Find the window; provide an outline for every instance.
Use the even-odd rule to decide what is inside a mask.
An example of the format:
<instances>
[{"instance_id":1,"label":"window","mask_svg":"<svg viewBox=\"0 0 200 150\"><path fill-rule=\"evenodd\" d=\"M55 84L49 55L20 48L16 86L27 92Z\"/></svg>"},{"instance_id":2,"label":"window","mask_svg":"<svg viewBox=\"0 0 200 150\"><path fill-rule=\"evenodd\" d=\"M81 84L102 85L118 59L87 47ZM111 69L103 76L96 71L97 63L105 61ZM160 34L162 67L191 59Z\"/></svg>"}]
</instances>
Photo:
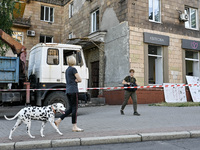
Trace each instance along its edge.
<instances>
[{"instance_id":1,"label":"window","mask_svg":"<svg viewBox=\"0 0 200 150\"><path fill-rule=\"evenodd\" d=\"M20 32L14 31L12 36L15 40L19 42L23 45L23 32Z\"/></svg>"},{"instance_id":2,"label":"window","mask_svg":"<svg viewBox=\"0 0 200 150\"><path fill-rule=\"evenodd\" d=\"M148 48L148 67L149 73L148 71L149 78L148 80L149 84L162 84L163 82L163 65L162 52L162 48L159 46L155 46L149 45Z\"/></svg>"},{"instance_id":3,"label":"window","mask_svg":"<svg viewBox=\"0 0 200 150\"><path fill-rule=\"evenodd\" d=\"M72 55L76 58L76 65L82 65L83 63L81 57L80 52L78 52L74 50L63 50L63 65L68 65L67 61L67 57L68 57Z\"/></svg>"},{"instance_id":4,"label":"window","mask_svg":"<svg viewBox=\"0 0 200 150\"><path fill-rule=\"evenodd\" d=\"M71 33L73 32L69 33L69 39L72 39L73 37L73 33Z\"/></svg>"},{"instance_id":5,"label":"window","mask_svg":"<svg viewBox=\"0 0 200 150\"><path fill-rule=\"evenodd\" d=\"M58 49L48 49L47 55L48 53L47 58L47 64L52 65L58 65L59 63L59 53Z\"/></svg>"},{"instance_id":6,"label":"window","mask_svg":"<svg viewBox=\"0 0 200 150\"><path fill-rule=\"evenodd\" d=\"M149 0L149 20L152 21L157 22L161 22L161 11L160 4L160 0Z\"/></svg>"},{"instance_id":7,"label":"window","mask_svg":"<svg viewBox=\"0 0 200 150\"><path fill-rule=\"evenodd\" d=\"M73 15L73 11L74 7L73 2L69 4L69 17L70 19Z\"/></svg>"},{"instance_id":8,"label":"window","mask_svg":"<svg viewBox=\"0 0 200 150\"><path fill-rule=\"evenodd\" d=\"M199 70L200 72L199 65L199 56L198 52L186 50L185 52L185 56L186 70L186 75L195 76L199 76Z\"/></svg>"},{"instance_id":9,"label":"window","mask_svg":"<svg viewBox=\"0 0 200 150\"><path fill-rule=\"evenodd\" d=\"M91 31L92 33L98 31L99 29L99 10L97 10L92 13L91 14Z\"/></svg>"},{"instance_id":10,"label":"window","mask_svg":"<svg viewBox=\"0 0 200 150\"><path fill-rule=\"evenodd\" d=\"M185 22L185 28L194 29L198 29L198 13L197 9L193 8L186 7L185 10L186 12L189 16L189 21Z\"/></svg>"},{"instance_id":11,"label":"window","mask_svg":"<svg viewBox=\"0 0 200 150\"><path fill-rule=\"evenodd\" d=\"M50 22L54 22L54 8L43 6L41 6L41 20L44 21Z\"/></svg>"},{"instance_id":12,"label":"window","mask_svg":"<svg viewBox=\"0 0 200 150\"><path fill-rule=\"evenodd\" d=\"M40 35L40 43L53 43L53 36L50 36Z\"/></svg>"}]
</instances>

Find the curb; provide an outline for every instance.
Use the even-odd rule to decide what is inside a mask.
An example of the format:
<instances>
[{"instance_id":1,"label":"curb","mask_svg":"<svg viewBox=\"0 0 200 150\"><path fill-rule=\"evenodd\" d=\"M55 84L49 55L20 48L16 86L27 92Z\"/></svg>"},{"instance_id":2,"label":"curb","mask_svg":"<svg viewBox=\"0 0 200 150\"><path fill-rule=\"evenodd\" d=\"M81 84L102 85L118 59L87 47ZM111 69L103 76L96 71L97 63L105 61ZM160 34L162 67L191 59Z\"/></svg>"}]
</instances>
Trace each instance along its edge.
<instances>
[{"instance_id":1,"label":"curb","mask_svg":"<svg viewBox=\"0 0 200 150\"><path fill-rule=\"evenodd\" d=\"M175 132L159 133L148 133L140 134L142 138L142 141L147 141L162 140L168 140L175 139L186 138L190 138L191 136L190 132L186 131L181 131L183 132Z\"/></svg>"},{"instance_id":2,"label":"curb","mask_svg":"<svg viewBox=\"0 0 200 150\"><path fill-rule=\"evenodd\" d=\"M178 139L187 138L195 138L200 137L200 130L196 130L198 131L189 131L173 132L169 132L149 133L140 133L133 135L110 136L100 137L94 137L82 138L70 139L52 140L34 141L30 141L11 143L0 143L0 149L7 150L21 150L25 149L50 148L60 147L75 146L89 145L106 144L124 143L137 142L147 141L166 140Z\"/></svg>"}]
</instances>

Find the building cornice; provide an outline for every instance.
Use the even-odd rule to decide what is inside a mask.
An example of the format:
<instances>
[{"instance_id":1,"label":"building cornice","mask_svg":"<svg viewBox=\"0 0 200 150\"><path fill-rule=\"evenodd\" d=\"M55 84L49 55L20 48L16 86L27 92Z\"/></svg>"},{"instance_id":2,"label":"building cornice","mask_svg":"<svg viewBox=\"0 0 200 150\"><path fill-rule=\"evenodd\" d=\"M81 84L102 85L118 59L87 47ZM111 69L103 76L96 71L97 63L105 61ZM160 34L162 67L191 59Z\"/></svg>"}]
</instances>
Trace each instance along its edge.
<instances>
[{"instance_id":1,"label":"building cornice","mask_svg":"<svg viewBox=\"0 0 200 150\"><path fill-rule=\"evenodd\" d=\"M36 1L45 3L52 4L62 6L66 5L70 0L33 0Z\"/></svg>"}]
</instances>

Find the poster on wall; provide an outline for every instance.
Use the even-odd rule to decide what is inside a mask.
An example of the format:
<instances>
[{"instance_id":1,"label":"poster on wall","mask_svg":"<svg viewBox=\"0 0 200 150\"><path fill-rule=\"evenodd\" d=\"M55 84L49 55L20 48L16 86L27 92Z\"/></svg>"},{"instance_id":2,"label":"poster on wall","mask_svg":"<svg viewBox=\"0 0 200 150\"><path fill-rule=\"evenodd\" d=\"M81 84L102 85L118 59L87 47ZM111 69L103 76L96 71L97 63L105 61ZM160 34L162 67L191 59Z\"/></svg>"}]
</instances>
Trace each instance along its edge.
<instances>
[{"instance_id":1,"label":"poster on wall","mask_svg":"<svg viewBox=\"0 0 200 150\"><path fill-rule=\"evenodd\" d=\"M189 86L189 89L193 102L200 102L200 85L199 87L200 83L200 78L198 77L190 76L186 76L187 83L190 84L197 84L197 86Z\"/></svg>"},{"instance_id":2,"label":"poster on wall","mask_svg":"<svg viewBox=\"0 0 200 150\"><path fill-rule=\"evenodd\" d=\"M176 103L187 102L185 87L183 86L176 86L179 85L183 85L183 84L167 83L163 83L164 89L165 102L170 103ZM168 87L164 87L167 85L169 85ZM172 87L171 85L176 85Z\"/></svg>"}]
</instances>

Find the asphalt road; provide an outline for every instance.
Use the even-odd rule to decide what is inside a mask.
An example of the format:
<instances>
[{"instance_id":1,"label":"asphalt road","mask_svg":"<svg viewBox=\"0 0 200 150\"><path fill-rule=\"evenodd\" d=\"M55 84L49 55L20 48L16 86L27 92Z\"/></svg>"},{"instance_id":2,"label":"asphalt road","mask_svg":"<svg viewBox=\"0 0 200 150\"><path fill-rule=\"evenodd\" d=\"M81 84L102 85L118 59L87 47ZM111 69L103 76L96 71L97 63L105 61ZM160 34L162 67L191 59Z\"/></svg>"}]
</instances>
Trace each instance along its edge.
<instances>
[{"instance_id":1,"label":"asphalt road","mask_svg":"<svg viewBox=\"0 0 200 150\"><path fill-rule=\"evenodd\" d=\"M84 146L65 147L57 148L38 149L33 149L36 150L75 150L124 150L122 149L127 150L199 150L200 148L200 138L191 138L189 139L170 140L166 141L154 141L142 142L128 143L112 144L102 145Z\"/></svg>"}]
</instances>

